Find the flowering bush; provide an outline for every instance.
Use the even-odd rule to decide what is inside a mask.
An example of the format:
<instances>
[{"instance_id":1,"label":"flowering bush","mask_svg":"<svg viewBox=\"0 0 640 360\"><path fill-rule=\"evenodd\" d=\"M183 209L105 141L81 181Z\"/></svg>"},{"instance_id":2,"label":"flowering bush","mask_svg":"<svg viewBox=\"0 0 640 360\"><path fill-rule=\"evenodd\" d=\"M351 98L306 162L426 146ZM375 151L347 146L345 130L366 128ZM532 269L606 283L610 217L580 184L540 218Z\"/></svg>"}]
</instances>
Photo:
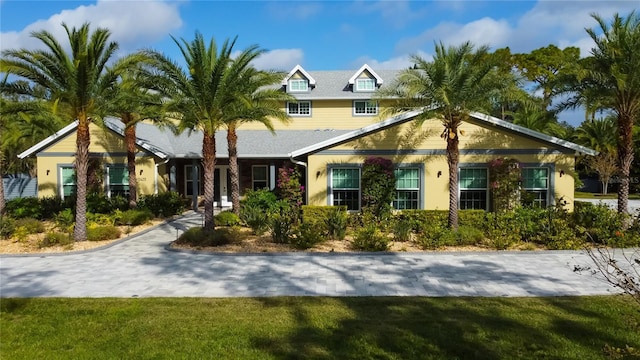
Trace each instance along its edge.
<instances>
[{"instance_id":1,"label":"flowering bush","mask_svg":"<svg viewBox=\"0 0 640 360\"><path fill-rule=\"evenodd\" d=\"M519 192L520 184L522 180L521 175L521 167L518 161L514 159L502 158L498 158L488 163L490 176L490 185L493 211L497 212L514 210L519 204Z\"/></svg>"},{"instance_id":2,"label":"flowering bush","mask_svg":"<svg viewBox=\"0 0 640 360\"><path fill-rule=\"evenodd\" d=\"M391 204L395 196L395 191L396 181L393 162L390 160L378 157L369 157L363 162L361 183L362 189L362 202L363 212L373 215L376 219L381 220L387 218L390 214L392 209Z\"/></svg>"},{"instance_id":3,"label":"flowering bush","mask_svg":"<svg viewBox=\"0 0 640 360\"><path fill-rule=\"evenodd\" d=\"M300 174L296 167L286 167L286 166L279 169L279 174L277 182L277 187L279 198L287 202L291 211L295 216L296 222L299 220L301 213L301 207L303 203L303 198L304 186L301 185L300 180Z\"/></svg>"}]
</instances>

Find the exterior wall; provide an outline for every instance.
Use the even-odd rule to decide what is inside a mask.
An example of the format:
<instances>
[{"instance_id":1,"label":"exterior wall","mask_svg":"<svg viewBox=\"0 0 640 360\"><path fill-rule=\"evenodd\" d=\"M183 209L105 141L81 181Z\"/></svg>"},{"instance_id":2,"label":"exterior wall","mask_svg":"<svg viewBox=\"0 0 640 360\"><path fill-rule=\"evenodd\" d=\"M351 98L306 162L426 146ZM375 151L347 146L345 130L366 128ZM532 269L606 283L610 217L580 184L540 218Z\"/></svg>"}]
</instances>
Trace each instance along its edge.
<instances>
[{"instance_id":1,"label":"exterior wall","mask_svg":"<svg viewBox=\"0 0 640 360\"><path fill-rule=\"evenodd\" d=\"M377 116L357 116L353 115L353 101L349 99L345 100L311 100L311 116L291 116L291 123L285 124L278 121L273 121L273 125L276 130L298 130L321 129L332 129L343 130L356 129L370 125L383 119ZM241 125L240 129L245 130L265 130L264 125L257 123L249 123ZM380 113L380 107L378 113Z\"/></svg>"},{"instance_id":2,"label":"exterior wall","mask_svg":"<svg viewBox=\"0 0 640 360\"><path fill-rule=\"evenodd\" d=\"M448 190L448 167L446 159L446 142L439 136L443 128L437 121L425 123L422 127L409 123L379 132L318 153L308 157L308 175L309 205L328 205L328 165L345 164L360 165L368 156L380 156L391 160L397 164L424 164L424 177L421 185L423 189L421 202L425 209L447 210L449 205ZM524 164L538 164L551 166L553 172L551 181L554 192L552 197L557 201L566 202L566 208L572 211L574 198L574 155L563 153L556 149L534 140L494 129L488 129L473 123L465 123L461 128L465 133L460 142L460 164L485 164L499 157L514 158Z\"/></svg>"},{"instance_id":3,"label":"exterior wall","mask_svg":"<svg viewBox=\"0 0 640 360\"><path fill-rule=\"evenodd\" d=\"M60 176L59 167L72 165L75 160L76 142L76 133L73 132L37 154L38 196L43 197L60 195L60 186L59 182ZM116 164L126 166L126 147L124 143L124 139L108 130L104 130L95 125L91 125L91 143L89 149L91 158L101 158L105 169L107 165ZM157 159L142 148L138 148L138 153L136 159L136 168L138 184L138 196L155 193L155 164ZM163 191L167 189L168 182L162 181L166 175L166 167L159 166L158 190Z\"/></svg>"}]
</instances>

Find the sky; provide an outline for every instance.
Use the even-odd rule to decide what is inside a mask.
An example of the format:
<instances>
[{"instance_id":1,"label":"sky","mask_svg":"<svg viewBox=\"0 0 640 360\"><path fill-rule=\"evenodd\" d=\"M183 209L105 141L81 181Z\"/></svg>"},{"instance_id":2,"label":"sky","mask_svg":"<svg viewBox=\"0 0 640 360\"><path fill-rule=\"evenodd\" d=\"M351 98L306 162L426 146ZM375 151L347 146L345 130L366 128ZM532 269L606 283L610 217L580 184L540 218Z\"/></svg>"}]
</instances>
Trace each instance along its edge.
<instances>
[{"instance_id":1,"label":"sky","mask_svg":"<svg viewBox=\"0 0 640 360\"><path fill-rule=\"evenodd\" d=\"M468 1L252 1L181 0L177 1L131 0L64 1L0 0L0 49L35 48L41 45L29 35L34 31L47 30L60 39L66 38L62 23L76 27L88 21L92 26L108 28L120 46L119 56L141 49L156 49L178 61L182 57L173 38L191 41L199 30L207 40L214 38L220 45L225 39L237 37L235 49L239 51L251 45L257 45L266 51L254 64L258 68L288 71L298 64L309 70L356 70L366 63L374 69L402 69L411 65L410 56L416 55L429 59L434 50L434 43L440 41L447 45L456 45L468 40L477 45L487 45L492 49L510 47L513 52L526 52L552 44L559 47L578 46L582 56L588 56L592 43L584 29L598 26L589 14L596 13L608 20L616 12L626 15L639 6L637 1L484 1L480 0ZM584 117L574 112L560 119L576 125Z\"/></svg>"}]
</instances>

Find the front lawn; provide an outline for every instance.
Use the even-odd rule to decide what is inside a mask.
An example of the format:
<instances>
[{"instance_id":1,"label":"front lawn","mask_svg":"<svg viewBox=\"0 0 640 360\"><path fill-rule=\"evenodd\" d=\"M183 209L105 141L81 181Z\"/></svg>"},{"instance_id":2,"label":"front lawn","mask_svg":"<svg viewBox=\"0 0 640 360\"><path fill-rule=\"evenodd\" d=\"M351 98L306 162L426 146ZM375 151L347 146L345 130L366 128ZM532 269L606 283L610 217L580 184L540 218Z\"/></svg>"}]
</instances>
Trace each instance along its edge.
<instances>
[{"instance_id":1,"label":"front lawn","mask_svg":"<svg viewBox=\"0 0 640 360\"><path fill-rule=\"evenodd\" d=\"M3 359L291 359L299 358L326 359L539 359L606 359L614 348L640 347L640 310L630 300L619 296L603 297L531 298L303 298L290 297L268 298L216 299L182 298L102 299L1 299L0 350Z\"/></svg>"}]
</instances>

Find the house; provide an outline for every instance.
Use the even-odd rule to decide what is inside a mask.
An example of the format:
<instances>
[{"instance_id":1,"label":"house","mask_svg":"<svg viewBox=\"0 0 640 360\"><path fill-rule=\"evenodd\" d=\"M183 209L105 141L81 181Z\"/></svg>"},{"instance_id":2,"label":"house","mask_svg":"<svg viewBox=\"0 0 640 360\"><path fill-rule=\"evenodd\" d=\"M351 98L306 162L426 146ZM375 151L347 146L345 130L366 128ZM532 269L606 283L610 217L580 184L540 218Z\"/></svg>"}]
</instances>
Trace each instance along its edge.
<instances>
[{"instance_id":1,"label":"house","mask_svg":"<svg viewBox=\"0 0 640 360\"><path fill-rule=\"evenodd\" d=\"M303 167L306 203L316 205L345 205L352 210L360 209L360 166L368 156L378 156L391 159L397 166L397 196L393 206L398 209L448 209L448 168L446 160L446 142L441 139L442 124L438 121L415 122L416 111L384 119L378 117L384 104L372 100L375 90L393 81L398 71L376 71L366 64L356 71L308 71L298 65L288 73L280 85L282 90L294 96L298 101L282 104L293 121L289 124L274 123L275 133L271 133L258 124L245 124L238 131L238 146L241 189L275 188L278 167L293 163ZM459 209L489 209L489 162L499 157L514 158L522 164L523 188L536 195L535 201L542 206L552 205L561 199L568 209L573 209L574 175L575 157L580 154L595 155L594 151L576 144L527 129L481 113L474 113L461 126L459 178ZM200 160L201 156L202 136L199 132L176 134L142 122L137 127L137 165L139 194L143 195L172 190L194 199L203 192ZM20 157L37 156L38 196L67 196L73 192L73 158L75 150L75 131L77 124L73 123L22 153ZM92 157L101 159L104 176L104 190L107 195L126 194L128 186L123 124L116 118L106 118L104 129L92 124L90 152ZM215 206L231 206L225 130L216 133L217 159L215 174Z\"/></svg>"}]
</instances>

